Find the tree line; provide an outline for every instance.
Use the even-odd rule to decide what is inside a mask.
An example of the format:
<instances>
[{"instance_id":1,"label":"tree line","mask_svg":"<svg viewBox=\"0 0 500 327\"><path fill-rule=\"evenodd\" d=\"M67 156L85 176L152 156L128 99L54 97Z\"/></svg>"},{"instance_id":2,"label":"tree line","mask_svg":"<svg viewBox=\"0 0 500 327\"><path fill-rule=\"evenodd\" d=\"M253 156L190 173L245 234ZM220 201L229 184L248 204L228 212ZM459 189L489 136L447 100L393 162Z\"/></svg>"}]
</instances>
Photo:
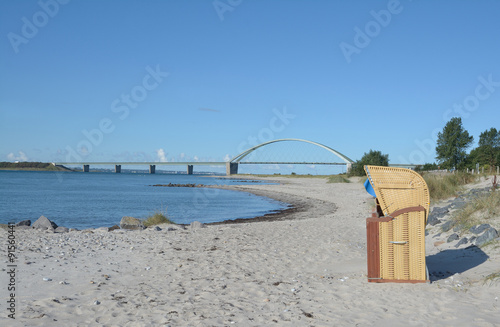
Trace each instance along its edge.
<instances>
[{"instance_id":1,"label":"tree line","mask_svg":"<svg viewBox=\"0 0 500 327\"><path fill-rule=\"evenodd\" d=\"M442 168L449 169L463 169L468 168L473 169L478 164L483 167L487 166L492 167L496 166L500 164L500 131L495 128L491 128L481 133L479 137L478 146L468 153L467 150L472 146L474 139L462 125L462 121L460 117L454 117L446 124L443 131L438 134L436 150L437 155L436 158Z\"/></svg>"},{"instance_id":2,"label":"tree line","mask_svg":"<svg viewBox=\"0 0 500 327\"><path fill-rule=\"evenodd\" d=\"M493 127L481 133L479 136L478 146L469 152L466 151L474 144L474 137L462 126L462 121L460 117L453 117L438 134L435 163L427 163L417 168L421 170L447 169L450 170L457 169L461 170L466 169L475 169L477 164L487 170L491 167L500 166L500 131ZM350 175L364 176L364 166L368 165L389 166L389 154L384 154L380 151L371 150L364 154L362 158L354 163Z\"/></svg>"}]
</instances>

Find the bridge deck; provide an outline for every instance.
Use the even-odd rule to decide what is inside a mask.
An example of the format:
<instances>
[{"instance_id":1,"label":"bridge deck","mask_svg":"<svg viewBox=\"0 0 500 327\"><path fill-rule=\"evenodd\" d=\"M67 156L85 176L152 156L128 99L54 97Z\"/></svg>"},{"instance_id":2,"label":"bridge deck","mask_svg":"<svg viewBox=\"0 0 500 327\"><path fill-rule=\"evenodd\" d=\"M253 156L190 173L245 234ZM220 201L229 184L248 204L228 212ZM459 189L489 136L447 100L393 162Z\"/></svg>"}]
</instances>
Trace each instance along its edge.
<instances>
[{"instance_id":1,"label":"bridge deck","mask_svg":"<svg viewBox=\"0 0 500 327\"><path fill-rule=\"evenodd\" d=\"M58 162L54 165L226 165L226 162Z\"/></svg>"},{"instance_id":2,"label":"bridge deck","mask_svg":"<svg viewBox=\"0 0 500 327\"><path fill-rule=\"evenodd\" d=\"M57 162L53 165L194 165L203 165L208 166L212 165L223 166L229 162ZM278 164L287 165L294 164L317 165L345 165L345 163L339 163L331 162L327 163L323 162L235 162L241 164ZM399 167L414 168L418 165L412 164L389 164L390 167Z\"/></svg>"},{"instance_id":3,"label":"bridge deck","mask_svg":"<svg viewBox=\"0 0 500 327\"><path fill-rule=\"evenodd\" d=\"M238 164L281 164L285 165L296 164L315 165L345 165L345 163L336 163L330 162L332 163L318 162L238 162Z\"/></svg>"}]
</instances>

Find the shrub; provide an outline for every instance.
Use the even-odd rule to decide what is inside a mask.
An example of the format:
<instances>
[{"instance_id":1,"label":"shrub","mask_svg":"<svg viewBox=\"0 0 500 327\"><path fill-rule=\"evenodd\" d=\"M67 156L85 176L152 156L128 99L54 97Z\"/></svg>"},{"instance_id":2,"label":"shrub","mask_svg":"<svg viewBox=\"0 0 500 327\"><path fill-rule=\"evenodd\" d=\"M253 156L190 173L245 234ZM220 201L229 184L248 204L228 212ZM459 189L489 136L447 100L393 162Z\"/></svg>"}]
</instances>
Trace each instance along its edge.
<instances>
[{"instance_id":1,"label":"shrub","mask_svg":"<svg viewBox=\"0 0 500 327\"><path fill-rule=\"evenodd\" d=\"M364 165L389 166L389 158L388 154L383 154L379 151L370 150L369 153L364 153L363 157L359 160L354 163L351 169L350 176L365 176Z\"/></svg>"}]
</instances>

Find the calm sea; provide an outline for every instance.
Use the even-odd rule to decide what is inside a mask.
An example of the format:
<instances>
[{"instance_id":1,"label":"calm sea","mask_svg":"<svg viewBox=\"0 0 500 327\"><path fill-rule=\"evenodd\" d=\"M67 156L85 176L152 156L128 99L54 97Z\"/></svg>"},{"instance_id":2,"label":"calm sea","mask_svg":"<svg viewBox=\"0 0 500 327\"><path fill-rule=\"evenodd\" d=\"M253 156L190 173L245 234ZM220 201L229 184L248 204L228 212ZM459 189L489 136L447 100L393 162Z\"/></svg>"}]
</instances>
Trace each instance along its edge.
<instances>
[{"instance_id":1,"label":"calm sea","mask_svg":"<svg viewBox=\"0 0 500 327\"><path fill-rule=\"evenodd\" d=\"M131 216L143 219L156 211L167 211L168 218L177 223L188 224L194 221L206 223L242 218L251 218L278 211L287 208L288 204L242 192L209 188L157 187L150 186L156 184L196 184L213 185L246 184L254 181L229 179L196 175L131 173L107 173L4 171L0 171L0 223L17 222L28 219L34 223L42 214L60 226L82 229L118 225L123 216Z\"/></svg>"}]
</instances>

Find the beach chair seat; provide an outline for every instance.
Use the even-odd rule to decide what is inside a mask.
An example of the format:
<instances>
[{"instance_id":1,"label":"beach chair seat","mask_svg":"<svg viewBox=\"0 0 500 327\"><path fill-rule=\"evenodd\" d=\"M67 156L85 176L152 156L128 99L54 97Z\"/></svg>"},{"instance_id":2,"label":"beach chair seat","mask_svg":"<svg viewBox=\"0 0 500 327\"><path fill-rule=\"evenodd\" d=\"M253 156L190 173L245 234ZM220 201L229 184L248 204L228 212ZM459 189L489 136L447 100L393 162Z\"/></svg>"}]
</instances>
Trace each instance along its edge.
<instances>
[{"instance_id":1,"label":"beach chair seat","mask_svg":"<svg viewBox=\"0 0 500 327\"><path fill-rule=\"evenodd\" d=\"M430 201L428 188L422 176L410 169L380 166L364 166L369 181L375 193L378 207L375 213L366 220L367 225L368 277L368 282L408 282L415 283L428 281L428 275L425 262L425 229L429 211Z\"/></svg>"}]
</instances>

